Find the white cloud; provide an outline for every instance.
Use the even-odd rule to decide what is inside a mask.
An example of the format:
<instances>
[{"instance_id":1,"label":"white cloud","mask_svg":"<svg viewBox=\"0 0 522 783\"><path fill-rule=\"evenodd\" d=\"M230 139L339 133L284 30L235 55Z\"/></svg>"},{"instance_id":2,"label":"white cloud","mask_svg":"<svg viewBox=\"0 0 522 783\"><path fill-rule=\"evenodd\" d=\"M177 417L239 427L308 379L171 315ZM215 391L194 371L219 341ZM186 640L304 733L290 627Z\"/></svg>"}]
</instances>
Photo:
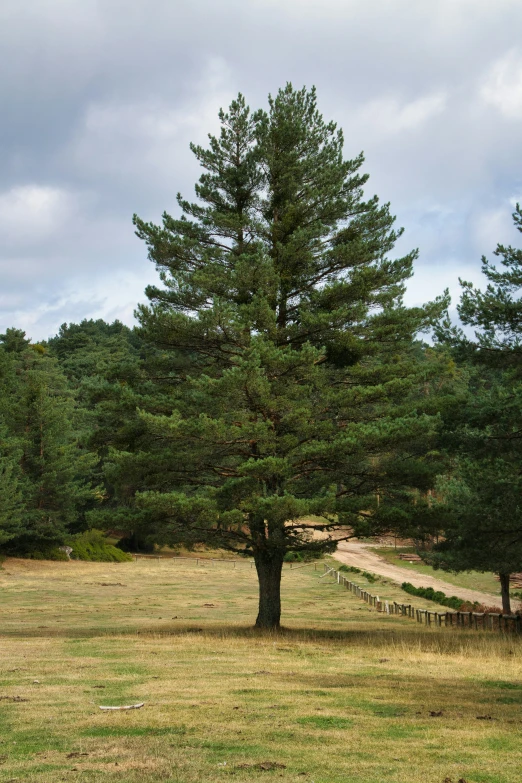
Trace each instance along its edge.
<instances>
[{"instance_id":1,"label":"white cloud","mask_svg":"<svg viewBox=\"0 0 522 783\"><path fill-rule=\"evenodd\" d=\"M360 123L367 125L369 129L381 134L387 135L405 131L412 131L416 130L426 123L431 118L440 114L445 110L447 101L446 92L438 91L410 102L402 103L397 98L384 97L371 101L362 106L358 113Z\"/></svg>"},{"instance_id":2,"label":"white cloud","mask_svg":"<svg viewBox=\"0 0 522 783\"><path fill-rule=\"evenodd\" d=\"M522 53L512 48L506 55L496 61L491 68L480 90L480 95L485 102L495 107L506 117L510 119L522 119Z\"/></svg>"},{"instance_id":3,"label":"white cloud","mask_svg":"<svg viewBox=\"0 0 522 783\"><path fill-rule=\"evenodd\" d=\"M479 265L464 265L455 259L454 263L449 263L428 266L416 265L414 275L408 282L404 299L407 306L419 306L442 294L447 287L451 297L451 310L455 309L460 300L461 290L458 278L469 281L483 288L485 279Z\"/></svg>"},{"instance_id":4,"label":"white cloud","mask_svg":"<svg viewBox=\"0 0 522 783\"><path fill-rule=\"evenodd\" d=\"M48 238L56 232L70 216L75 208L75 197L65 189L34 184L15 187L0 194L0 232L4 241L24 245L36 243Z\"/></svg>"},{"instance_id":5,"label":"white cloud","mask_svg":"<svg viewBox=\"0 0 522 783\"><path fill-rule=\"evenodd\" d=\"M506 200L499 206L494 208L477 210L474 215L470 227L470 237L477 251L477 256L484 255L491 258L493 252L499 243L502 244L520 246L520 235L513 224L510 200Z\"/></svg>"},{"instance_id":6,"label":"white cloud","mask_svg":"<svg viewBox=\"0 0 522 783\"><path fill-rule=\"evenodd\" d=\"M45 339L55 334L63 322L78 322L85 318L90 319L102 318L110 322L117 319L129 325L134 323L133 313L138 302L145 302L144 288L149 283L154 282L154 274L149 264L137 273L118 271L94 279L85 277L66 280L51 292L47 290L42 298L33 292L30 296L0 295L0 332L11 326L23 329L31 339Z\"/></svg>"},{"instance_id":7,"label":"white cloud","mask_svg":"<svg viewBox=\"0 0 522 783\"><path fill-rule=\"evenodd\" d=\"M191 99L181 105L175 104L161 96L152 94L135 101L124 102L111 100L92 102L86 107L80 128L65 155L84 176L98 178L101 174L106 179L126 183L147 180L149 184L168 183L169 188L173 187L173 175L179 180L179 172L189 167L193 160L188 142L205 143L208 132L219 132L218 109L229 105L234 91L229 87L230 73L223 58L211 58L202 70L199 80L194 85Z\"/></svg>"}]
</instances>

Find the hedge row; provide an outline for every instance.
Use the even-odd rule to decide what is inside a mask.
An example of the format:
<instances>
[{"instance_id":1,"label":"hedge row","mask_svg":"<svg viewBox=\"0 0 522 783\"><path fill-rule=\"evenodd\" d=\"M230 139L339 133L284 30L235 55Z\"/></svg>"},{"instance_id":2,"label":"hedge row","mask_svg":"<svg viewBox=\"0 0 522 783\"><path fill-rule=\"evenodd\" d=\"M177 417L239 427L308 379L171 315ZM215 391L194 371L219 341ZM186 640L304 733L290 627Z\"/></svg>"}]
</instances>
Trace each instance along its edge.
<instances>
[{"instance_id":1,"label":"hedge row","mask_svg":"<svg viewBox=\"0 0 522 783\"><path fill-rule=\"evenodd\" d=\"M410 594L430 600L453 609L459 611L466 602L463 600L455 596L450 597L441 591L436 591L431 587L426 588L422 587L416 587L408 582L404 582L401 586L403 590Z\"/></svg>"},{"instance_id":2,"label":"hedge row","mask_svg":"<svg viewBox=\"0 0 522 783\"><path fill-rule=\"evenodd\" d=\"M371 583L377 582L377 577L374 575L366 571L362 571L362 570L356 567L344 565L341 565L338 570L346 572L362 574L364 578Z\"/></svg>"}]
</instances>

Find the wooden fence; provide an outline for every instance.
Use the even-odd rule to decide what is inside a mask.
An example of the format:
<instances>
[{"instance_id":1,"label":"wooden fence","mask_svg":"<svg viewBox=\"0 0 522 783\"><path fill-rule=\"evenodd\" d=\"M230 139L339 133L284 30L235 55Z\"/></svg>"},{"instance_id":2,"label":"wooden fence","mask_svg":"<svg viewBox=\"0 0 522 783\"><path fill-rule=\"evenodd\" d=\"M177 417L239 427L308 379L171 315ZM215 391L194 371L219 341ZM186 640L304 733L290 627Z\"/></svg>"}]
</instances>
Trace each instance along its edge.
<instances>
[{"instance_id":1,"label":"wooden fence","mask_svg":"<svg viewBox=\"0 0 522 783\"><path fill-rule=\"evenodd\" d=\"M505 615L500 613L454 612L447 611L439 612L416 608L412 605L400 603L393 601L383 600L378 596L370 593L345 577L337 570L324 565L324 576L329 575L355 595L374 607L380 612L390 615L398 615L413 618L418 622L428 626L466 628L477 630L489 630L522 633L522 617L518 615Z\"/></svg>"},{"instance_id":2,"label":"wooden fence","mask_svg":"<svg viewBox=\"0 0 522 783\"><path fill-rule=\"evenodd\" d=\"M236 568L236 566L254 568L255 564L252 559L238 559L216 558L182 556L133 554L132 556L137 563L140 560L170 561L185 560L191 561L197 565L216 564L224 564L231 565L232 568ZM318 561L311 561L309 562L283 563L284 570L295 570L306 567L313 567L317 571Z\"/></svg>"}]
</instances>

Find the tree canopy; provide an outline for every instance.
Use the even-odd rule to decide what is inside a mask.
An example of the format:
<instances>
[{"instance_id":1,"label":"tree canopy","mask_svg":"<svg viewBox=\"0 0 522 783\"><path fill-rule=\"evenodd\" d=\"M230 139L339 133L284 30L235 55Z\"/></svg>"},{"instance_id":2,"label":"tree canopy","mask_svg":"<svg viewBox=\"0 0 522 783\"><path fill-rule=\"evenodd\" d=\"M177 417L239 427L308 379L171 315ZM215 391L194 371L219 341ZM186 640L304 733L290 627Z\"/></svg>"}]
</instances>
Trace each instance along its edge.
<instances>
[{"instance_id":1,"label":"tree canopy","mask_svg":"<svg viewBox=\"0 0 522 783\"><path fill-rule=\"evenodd\" d=\"M461 280L462 294L458 310L463 325L475 329L472 337L459 327L452 326L448 317L437 330L439 341L448 344L467 371L469 380L467 397L459 409L454 408L446 423L445 442L452 459L449 473L438 481L444 504L440 514L445 514L444 528L445 538L434 557L443 567L458 570L492 570L500 574L504 610L510 612L509 573L522 571L522 521L520 510L522 439L522 301L520 295L522 283L522 251L509 246L498 245L495 254L501 261L500 270L483 256L481 269L489 282L485 291ZM522 233L522 212L518 204L513 217L516 228Z\"/></svg>"},{"instance_id":2,"label":"tree canopy","mask_svg":"<svg viewBox=\"0 0 522 783\"><path fill-rule=\"evenodd\" d=\"M280 576L286 551L318 553L335 549L336 539L364 529L376 531L407 512L414 487L427 488L434 478L428 447L435 431L437 403L425 388L442 367L427 358L416 336L442 315L443 298L423 307L407 308L401 300L417 254L391 255L402 230L395 228L389 205L363 196L368 177L361 172L363 157L343 158L343 133L318 112L315 90L295 90L290 84L269 99L269 111L251 112L241 94L221 116L221 134L210 139L208 148L191 146L203 172L196 187L196 204L178 196L181 217L164 214L161 226L135 218L137 233L146 243L163 285L147 288L150 304L137 310L144 336L167 356L172 383L170 412L161 414L145 410L141 414L151 436L144 453L120 455L120 464L141 466L144 489L136 494L136 506L146 510L160 540L208 541L255 558L260 586L259 626L277 627L280 621Z\"/></svg>"},{"instance_id":3,"label":"tree canopy","mask_svg":"<svg viewBox=\"0 0 522 783\"><path fill-rule=\"evenodd\" d=\"M57 363L40 344L31 345L20 330L10 329L0 337L0 431L2 435L0 458L0 542L8 551L45 553L54 545L61 544L67 531L79 523L84 506L94 494L89 477L94 457L86 450L82 450L77 434L79 415L72 393Z\"/></svg>"}]
</instances>

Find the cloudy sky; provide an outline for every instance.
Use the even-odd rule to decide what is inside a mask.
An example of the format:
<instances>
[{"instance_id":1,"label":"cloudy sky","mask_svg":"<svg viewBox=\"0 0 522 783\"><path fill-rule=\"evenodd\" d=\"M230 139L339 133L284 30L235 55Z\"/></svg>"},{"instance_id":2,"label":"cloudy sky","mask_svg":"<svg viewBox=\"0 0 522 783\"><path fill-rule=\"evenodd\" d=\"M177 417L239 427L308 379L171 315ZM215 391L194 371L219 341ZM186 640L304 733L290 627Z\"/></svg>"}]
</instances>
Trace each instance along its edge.
<instances>
[{"instance_id":1,"label":"cloudy sky","mask_svg":"<svg viewBox=\"0 0 522 783\"><path fill-rule=\"evenodd\" d=\"M190 196L199 173L187 144L205 141L207 133L217 130L216 114L241 90L252 107L266 106L266 95L291 80L295 87L317 85L320 110L344 128L347 158L364 150L370 179L367 192L389 202L406 232L398 251L420 248L420 258L407 294L410 304L427 300L447 287L458 296L458 277L480 281L480 255L491 254L498 241L521 244L511 222L512 206L522 198L522 2L515 0L168 0L2 0L0 7L0 332L10 325L22 328L35 340L53 335L61 323L95 317L133 322L133 309L156 274L132 228L132 213L157 222L163 210L175 212L175 192Z\"/></svg>"}]
</instances>

